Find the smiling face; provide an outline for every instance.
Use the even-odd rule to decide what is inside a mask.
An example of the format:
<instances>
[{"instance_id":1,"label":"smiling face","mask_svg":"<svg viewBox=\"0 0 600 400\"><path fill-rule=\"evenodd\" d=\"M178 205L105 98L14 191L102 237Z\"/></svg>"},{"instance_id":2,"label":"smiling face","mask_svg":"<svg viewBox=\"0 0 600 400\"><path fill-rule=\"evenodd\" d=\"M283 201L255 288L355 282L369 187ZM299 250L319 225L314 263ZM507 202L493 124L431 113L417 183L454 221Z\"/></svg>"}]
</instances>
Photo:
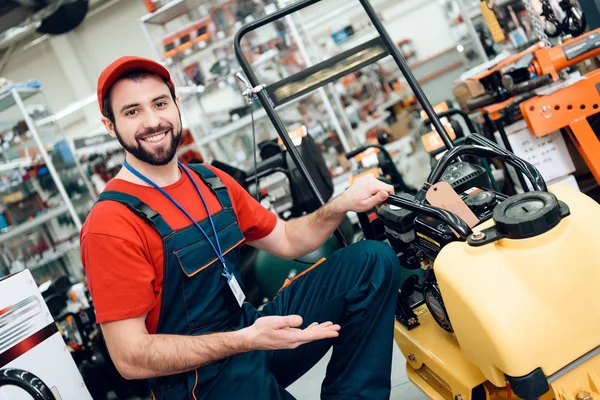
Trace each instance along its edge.
<instances>
[{"instance_id":1,"label":"smiling face","mask_svg":"<svg viewBox=\"0 0 600 400\"><path fill-rule=\"evenodd\" d=\"M166 165L174 158L181 137L182 129L179 102L174 100L169 88L163 79L148 73L132 77L126 77L117 81L111 88L109 106L112 111L113 118L102 117L103 122L108 131L117 138L126 151L141 161L155 166Z\"/></svg>"}]
</instances>

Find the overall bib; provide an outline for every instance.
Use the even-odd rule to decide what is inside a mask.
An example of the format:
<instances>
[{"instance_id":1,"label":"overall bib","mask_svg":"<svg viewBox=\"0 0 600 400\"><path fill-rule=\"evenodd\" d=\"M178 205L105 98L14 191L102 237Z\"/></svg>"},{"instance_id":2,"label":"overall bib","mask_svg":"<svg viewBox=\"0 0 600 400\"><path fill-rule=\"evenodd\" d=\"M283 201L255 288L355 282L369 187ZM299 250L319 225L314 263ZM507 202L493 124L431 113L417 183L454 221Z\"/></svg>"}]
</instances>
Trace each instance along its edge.
<instances>
[{"instance_id":1,"label":"overall bib","mask_svg":"<svg viewBox=\"0 0 600 400\"><path fill-rule=\"evenodd\" d=\"M316 268L311 267L286 283L277 296L259 312L250 304L239 305L223 274L223 267L209 243L195 224L173 231L160 215L136 197L116 191L107 191L100 194L99 201L116 201L125 205L154 228L162 238L164 253L164 271L160 313L156 334L196 335L237 330L250 326L260 316L301 314L304 328L313 322L331 321L343 326L339 338L311 342L293 350L255 351L240 354L185 373L152 379L150 383L154 400L243 399L272 400L295 399L285 389L318 362L333 345L333 353L322 388L322 399L389 399L395 303L400 283L399 263L396 255L389 245L378 242L363 241L337 252ZM244 291L240 271L240 246L244 241L227 189L210 169L202 165L189 165L216 195L223 209L212 216L227 267ZM212 242L215 238L210 222L208 218L198 222Z\"/></svg>"},{"instance_id":2,"label":"overall bib","mask_svg":"<svg viewBox=\"0 0 600 400\"><path fill-rule=\"evenodd\" d=\"M117 201L127 206L136 214L152 225L162 238L164 253L164 272L161 296L161 308L156 334L199 335L216 332L223 332L239 329L245 325L244 311L249 305L239 306L226 280L222 275L223 267L205 237L194 224L178 230L172 230L160 215L136 197L120 192L108 191L101 194L98 201ZM190 165L218 197L222 209L212 216L229 272L234 276L243 288L239 267L239 247L244 240L227 190L218 177L209 169L201 165ZM151 380L151 386L156 399L203 399L203 394L193 394L193 390L206 389L206 384L218 374L223 362L217 362L187 373ZM214 243L215 238L209 220L206 218L198 222ZM251 315L255 312L251 306Z\"/></svg>"}]
</instances>

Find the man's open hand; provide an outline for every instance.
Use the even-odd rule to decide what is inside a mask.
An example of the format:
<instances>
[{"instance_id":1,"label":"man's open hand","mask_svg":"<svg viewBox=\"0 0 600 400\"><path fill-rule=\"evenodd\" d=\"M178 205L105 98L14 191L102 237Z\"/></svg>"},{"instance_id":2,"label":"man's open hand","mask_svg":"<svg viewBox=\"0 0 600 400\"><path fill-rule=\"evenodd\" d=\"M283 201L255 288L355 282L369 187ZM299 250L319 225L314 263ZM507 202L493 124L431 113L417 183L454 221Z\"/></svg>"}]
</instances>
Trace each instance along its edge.
<instances>
[{"instance_id":1,"label":"man's open hand","mask_svg":"<svg viewBox=\"0 0 600 400\"><path fill-rule=\"evenodd\" d=\"M294 349L301 345L318 340L339 337L340 326L331 322L317 323L316 322L303 329L298 329L302 324L303 320L301 316L294 315L288 316L269 316L260 318L255 321L253 325L242 330L247 341L250 350L267 350Z\"/></svg>"},{"instance_id":2,"label":"man's open hand","mask_svg":"<svg viewBox=\"0 0 600 400\"><path fill-rule=\"evenodd\" d=\"M336 199L340 202L339 206L343 209L344 212L350 211L359 212L365 212L382 203L387 200L389 195L394 193L394 187L383 182L371 175L366 175L355 180L349 188Z\"/></svg>"}]
</instances>

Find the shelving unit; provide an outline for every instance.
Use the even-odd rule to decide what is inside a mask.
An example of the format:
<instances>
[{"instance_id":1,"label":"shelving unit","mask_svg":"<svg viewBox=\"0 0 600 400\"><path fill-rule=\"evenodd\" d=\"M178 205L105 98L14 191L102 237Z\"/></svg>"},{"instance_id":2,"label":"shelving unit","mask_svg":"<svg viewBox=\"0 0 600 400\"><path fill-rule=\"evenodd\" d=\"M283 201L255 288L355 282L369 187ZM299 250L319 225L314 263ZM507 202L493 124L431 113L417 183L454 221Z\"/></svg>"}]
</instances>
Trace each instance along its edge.
<instances>
[{"instance_id":1,"label":"shelving unit","mask_svg":"<svg viewBox=\"0 0 600 400\"><path fill-rule=\"evenodd\" d=\"M259 5L255 2L255 9L246 12L243 20L228 21L228 28L221 30L215 19L210 22L220 32L209 31L208 39L196 43L193 32L189 38L193 46L181 51L177 39L172 39L178 54L166 56L162 46L164 38L177 36L177 33L212 14L213 9L221 7L232 7L231 14L240 2L211 0L175 0L140 19L141 29L153 51L155 59L160 60L170 71L178 87L187 86L182 102L181 112L194 138L195 145L199 147L203 155L209 154L220 160L235 165L240 162L239 157L242 153L251 160L251 148L234 150L234 142L247 142L250 137L252 117L248 111L241 112L239 119L231 116L237 109L244 109L245 101L241 94L244 89L234 76L241 69L233 55L233 35L243 24L276 10L278 5L268 0ZM252 49L261 49L252 55L252 63L257 69L270 67L272 73L280 75L276 80L284 77L278 69L287 68L278 60L296 54L295 59L303 64L302 69L312 65L302 48L302 43L292 20L285 20L287 39L282 39L281 33L273 26L268 26L249 36ZM334 131L347 152L351 149L344 131L338 119L339 107L331 102L323 90L313 94L315 100L321 104L322 121L326 121L329 130ZM261 106L254 109L254 121L263 127L263 137L273 136L274 132L266 133L270 125ZM196 63L205 79L202 84L192 82L185 69ZM227 64L223 74L210 74L209 70L222 60L226 60ZM279 40L286 43L282 48L274 49L274 42ZM215 50L224 55L217 58Z\"/></svg>"},{"instance_id":2,"label":"shelving unit","mask_svg":"<svg viewBox=\"0 0 600 400\"><path fill-rule=\"evenodd\" d=\"M82 222L95 198L90 183L73 156L73 152L60 127L55 121L40 125L39 120L52 114L41 88L16 86L0 94L0 140L2 147L0 158L0 199L0 213L3 221L0 230L0 275L26 268L36 271L33 276L41 281L53 276L68 273L77 278L82 278L81 264L72 261L78 242L72 238L78 236ZM67 244L63 243L67 237L71 238Z\"/></svg>"},{"instance_id":3,"label":"shelving unit","mask_svg":"<svg viewBox=\"0 0 600 400\"><path fill-rule=\"evenodd\" d=\"M32 230L69 211L68 207L65 205L52 210L48 211L41 215L29 221L23 223L19 225L12 229L5 230L0 232L0 244L4 243L12 239L22 235Z\"/></svg>"},{"instance_id":4,"label":"shelving unit","mask_svg":"<svg viewBox=\"0 0 600 400\"><path fill-rule=\"evenodd\" d=\"M483 63L490 60L476 31L475 25L485 25L479 4L479 0L453 0L459 9L463 22L467 28L469 38L464 39L459 43L465 47L473 46L481 58ZM507 7L512 6L515 12L518 13L518 8L524 9L525 6L521 0L496 0L494 8L498 16L506 13ZM507 33L507 40L503 43L498 43L494 45L497 54L507 50L511 52L514 51L513 44L509 41L509 36ZM531 31L534 28L530 27L530 32L525 32L527 36L527 40L530 42L536 41L535 33ZM520 27L526 26L523 23L524 19L518 17ZM515 25L510 18L509 26Z\"/></svg>"},{"instance_id":5,"label":"shelving unit","mask_svg":"<svg viewBox=\"0 0 600 400\"><path fill-rule=\"evenodd\" d=\"M191 12L201 5L206 3L206 0L173 0L152 13L146 15L141 18L141 22L144 24L150 24L163 25L189 12Z\"/></svg>"}]
</instances>

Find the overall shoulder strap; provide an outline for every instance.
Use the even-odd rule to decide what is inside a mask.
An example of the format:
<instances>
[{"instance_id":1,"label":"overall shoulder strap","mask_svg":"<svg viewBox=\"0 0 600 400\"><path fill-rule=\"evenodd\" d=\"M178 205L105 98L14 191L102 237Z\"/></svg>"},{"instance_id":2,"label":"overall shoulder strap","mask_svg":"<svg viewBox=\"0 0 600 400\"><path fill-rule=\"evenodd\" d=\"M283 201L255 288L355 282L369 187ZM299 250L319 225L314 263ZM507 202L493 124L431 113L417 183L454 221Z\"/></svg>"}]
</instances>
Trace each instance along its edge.
<instances>
[{"instance_id":1,"label":"overall shoulder strap","mask_svg":"<svg viewBox=\"0 0 600 400\"><path fill-rule=\"evenodd\" d=\"M209 168L202 164L189 164L188 167L195 171L218 198L223 208L232 208L232 203L226 186L216 174Z\"/></svg>"},{"instance_id":2,"label":"overall shoulder strap","mask_svg":"<svg viewBox=\"0 0 600 400\"><path fill-rule=\"evenodd\" d=\"M136 197L122 192L114 191L106 191L101 193L97 201L97 202L111 200L124 204L137 215L142 218L148 223L164 238L172 232L171 227L164 220L160 214Z\"/></svg>"}]
</instances>

